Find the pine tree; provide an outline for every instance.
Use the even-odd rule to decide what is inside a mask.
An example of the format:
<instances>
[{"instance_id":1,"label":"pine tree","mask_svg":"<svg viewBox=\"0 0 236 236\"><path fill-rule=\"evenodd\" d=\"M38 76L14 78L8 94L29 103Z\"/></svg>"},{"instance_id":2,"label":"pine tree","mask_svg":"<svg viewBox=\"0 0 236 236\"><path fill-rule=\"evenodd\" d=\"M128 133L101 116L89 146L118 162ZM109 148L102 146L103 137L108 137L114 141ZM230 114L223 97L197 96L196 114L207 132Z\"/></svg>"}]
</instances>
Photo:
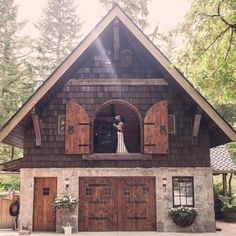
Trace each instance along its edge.
<instances>
[{"instance_id":1,"label":"pine tree","mask_svg":"<svg viewBox=\"0 0 236 236\"><path fill-rule=\"evenodd\" d=\"M147 20L148 10L148 2L150 2L150 0L135 0L137 1L131 0L99 0L100 3L107 9L113 8L114 4L118 4L131 19L143 30L145 30L149 25Z\"/></svg>"},{"instance_id":2,"label":"pine tree","mask_svg":"<svg viewBox=\"0 0 236 236\"><path fill-rule=\"evenodd\" d=\"M28 96L32 93L34 87L34 83L33 76L31 68L31 64L26 60L26 56L29 52L28 48L30 41L28 37L19 36L19 33L25 24L25 22L18 22L17 19L18 7L14 4L14 0L0 0L0 72L0 127L9 119L24 102ZM0 162L3 161L9 160L11 153L10 146L1 144L0 147ZM21 151L15 149L17 154L22 155Z\"/></svg>"},{"instance_id":3,"label":"pine tree","mask_svg":"<svg viewBox=\"0 0 236 236\"><path fill-rule=\"evenodd\" d=\"M77 8L73 0L48 0L48 6L44 9L42 18L40 20L36 25L40 35L37 40L36 45L37 56L36 60L37 74L39 82L40 83L45 80L46 77L50 75L54 69L58 66L79 42L81 26L82 24L77 14Z\"/></svg>"},{"instance_id":4,"label":"pine tree","mask_svg":"<svg viewBox=\"0 0 236 236\"><path fill-rule=\"evenodd\" d=\"M29 41L27 37L20 37L19 33L25 24L24 22L17 22L17 7L14 3L14 0L0 0L0 12L1 16L0 21L0 112L0 127L5 123L8 118L13 115L15 111L19 108L28 96L32 91L32 79L31 68L30 64L26 60L24 54L27 52L26 45Z\"/></svg>"}]
</instances>

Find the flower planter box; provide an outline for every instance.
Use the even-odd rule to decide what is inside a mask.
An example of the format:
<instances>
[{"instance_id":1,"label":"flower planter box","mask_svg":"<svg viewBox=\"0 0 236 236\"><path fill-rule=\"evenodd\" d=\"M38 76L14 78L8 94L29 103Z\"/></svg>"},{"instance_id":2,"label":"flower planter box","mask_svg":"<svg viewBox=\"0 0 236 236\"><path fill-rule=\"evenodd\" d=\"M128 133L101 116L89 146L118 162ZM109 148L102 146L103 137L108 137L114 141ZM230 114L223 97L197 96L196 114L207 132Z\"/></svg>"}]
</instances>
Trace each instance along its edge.
<instances>
[{"instance_id":1,"label":"flower planter box","mask_svg":"<svg viewBox=\"0 0 236 236\"><path fill-rule=\"evenodd\" d=\"M227 222L236 222L236 211L223 211L222 214L223 219Z\"/></svg>"},{"instance_id":2,"label":"flower planter box","mask_svg":"<svg viewBox=\"0 0 236 236\"><path fill-rule=\"evenodd\" d=\"M196 208L183 206L181 206L177 208L172 208L170 212L170 215L174 222L179 226L184 228L189 226L192 225L195 220L196 216L197 216L197 212Z\"/></svg>"},{"instance_id":3,"label":"flower planter box","mask_svg":"<svg viewBox=\"0 0 236 236\"><path fill-rule=\"evenodd\" d=\"M187 217L184 218L179 216L174 216L176 217L172 217L173 221L179 226L181 227L185 227L184 228L189 226L192 225L195 220L196 217L191 218Z\"/></svg>"}]
</instances>

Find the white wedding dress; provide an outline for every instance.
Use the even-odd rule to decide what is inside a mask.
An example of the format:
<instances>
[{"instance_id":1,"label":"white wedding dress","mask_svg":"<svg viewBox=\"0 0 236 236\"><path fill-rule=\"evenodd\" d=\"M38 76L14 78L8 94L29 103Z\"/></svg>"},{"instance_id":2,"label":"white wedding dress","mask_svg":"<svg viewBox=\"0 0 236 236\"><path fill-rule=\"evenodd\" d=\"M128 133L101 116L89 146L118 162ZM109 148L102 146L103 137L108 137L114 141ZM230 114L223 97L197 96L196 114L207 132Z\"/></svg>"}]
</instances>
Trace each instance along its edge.
<instances>
[{"instance_id":1,"label":"white wedding dress","mask_svg":"<svg viewBox=\"0 0 236 236\"><path fill-rule=\"evenodd\" d=\"M120 122L118 125L119 130L121 130L121 132L118 132L117 130L117 149L116 153L128 153L127 149L124 142L123 126L123 122Z\"/></svg>"}]
</instances>

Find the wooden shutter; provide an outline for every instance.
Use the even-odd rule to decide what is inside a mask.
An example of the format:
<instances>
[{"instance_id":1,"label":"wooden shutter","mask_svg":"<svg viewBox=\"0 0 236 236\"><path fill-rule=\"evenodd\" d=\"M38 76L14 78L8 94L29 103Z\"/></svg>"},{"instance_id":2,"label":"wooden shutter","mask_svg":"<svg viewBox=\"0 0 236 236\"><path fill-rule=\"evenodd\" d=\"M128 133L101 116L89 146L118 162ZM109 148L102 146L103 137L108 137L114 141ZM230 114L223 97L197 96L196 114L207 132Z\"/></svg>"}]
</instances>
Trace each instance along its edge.
<instances>
[{"instance_id":1,"label":"wooden shutter","mask_svg":"<svg viewBox=\"0 0 236 236\"><path fill-rule=\"evenodd\" d=\"M160 101L162 102L158 102L149 108L149 109L146 114L144 120L144 153L149 154L167 154L168 152L168 114L167 101Z\"/></svg>"},{"instance_id":2,"label":"wooden shutter","mask_svg":"<svg viewBox=\"0 0 236 236\"><path fill-rule=\"evenodd\" d=\"M88 115L84 108L76 102L74 101L68 101L66 104L66 119L65 140L65 153L68 154L86 154L90 153L90 124Z\"/></svg>"}]
</instances>

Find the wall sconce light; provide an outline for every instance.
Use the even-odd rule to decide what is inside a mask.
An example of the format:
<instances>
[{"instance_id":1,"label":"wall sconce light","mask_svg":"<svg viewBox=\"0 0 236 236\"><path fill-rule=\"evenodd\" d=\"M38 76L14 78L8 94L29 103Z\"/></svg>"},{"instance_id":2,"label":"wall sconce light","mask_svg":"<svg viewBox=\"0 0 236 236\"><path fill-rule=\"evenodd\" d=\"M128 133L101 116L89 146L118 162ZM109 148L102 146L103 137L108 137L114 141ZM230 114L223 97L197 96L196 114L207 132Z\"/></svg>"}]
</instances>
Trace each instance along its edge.
<instances>
[{"instance_id":1,"label":"wall sconce light","mask_svg":"<svg viewBox=\"0 0 236 236\"><path fill-rule=\"evenodd\" d=\"M69 187L69 179L67 177L64 181L64 182L66 189Z\"/></svg>"},{"instance_id":2,"label":"wall sconce light","mask_svg":"<svg viewBox=\"0 0 236 236\"><path fill-rule=\"evenodd\" d=\"M164 188L166 188L167 182L167 178L163 178L162 180L162 184Z\"/></svg>"}]
</instances>

